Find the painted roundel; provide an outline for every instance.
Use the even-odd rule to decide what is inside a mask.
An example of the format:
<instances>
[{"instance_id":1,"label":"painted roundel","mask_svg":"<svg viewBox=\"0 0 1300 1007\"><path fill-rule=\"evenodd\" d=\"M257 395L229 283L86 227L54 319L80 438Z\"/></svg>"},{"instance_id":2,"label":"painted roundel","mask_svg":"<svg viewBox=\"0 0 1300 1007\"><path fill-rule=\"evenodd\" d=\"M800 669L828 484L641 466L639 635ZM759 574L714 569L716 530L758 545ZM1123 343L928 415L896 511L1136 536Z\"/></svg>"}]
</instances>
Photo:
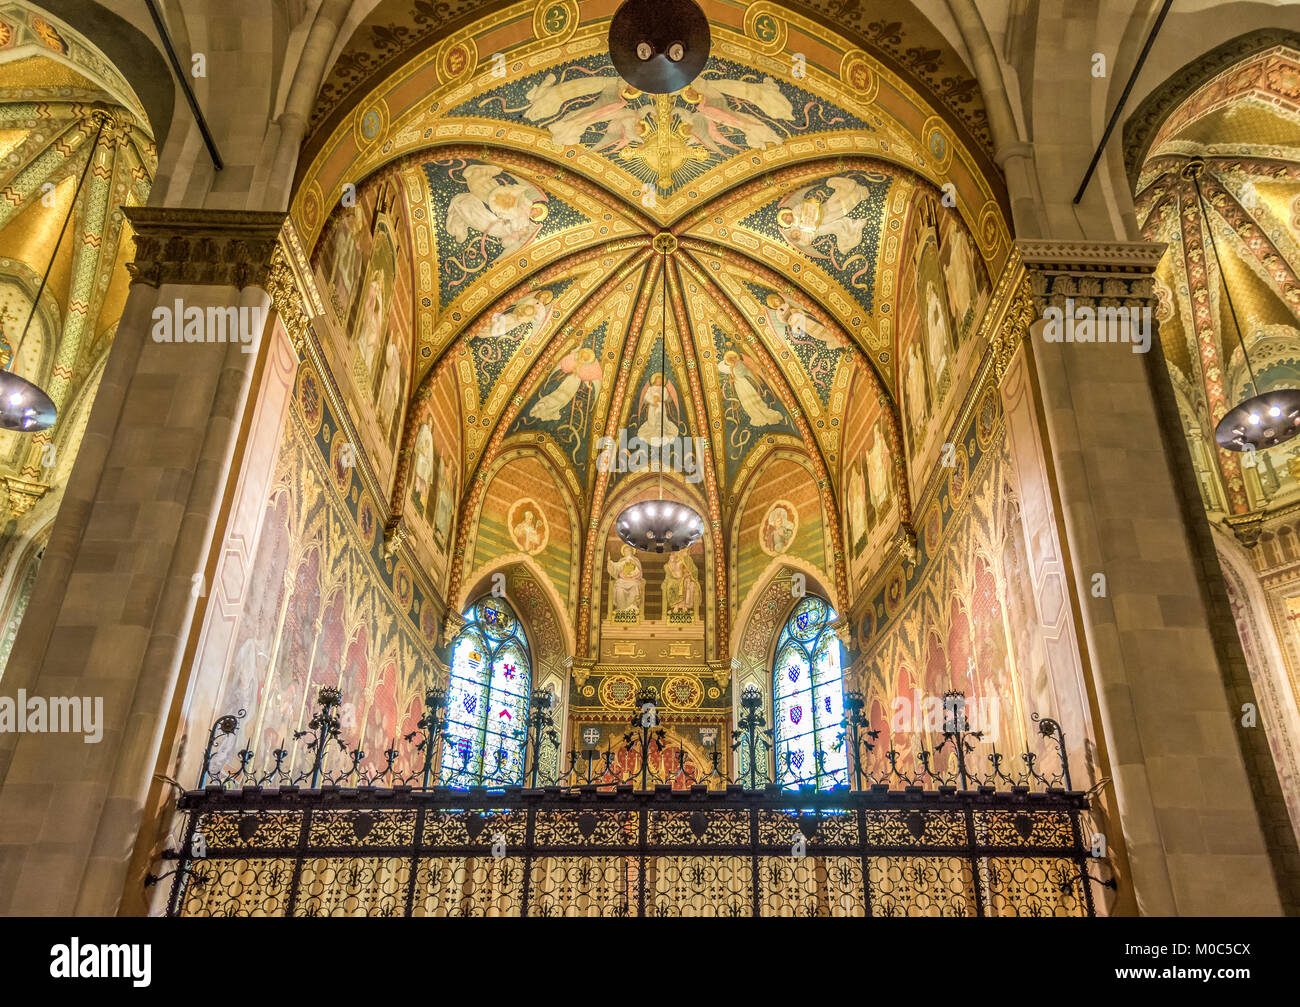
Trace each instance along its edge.
<instances>
[{"instance_id":1,"label":"painted roundel","mask_svg":"<svg viewBox=\"0 0 1300 1007\"><path fill-rule=\"evenodd\" d=\"M534 37L540 40L545 39L553 44L563 42L572 36L578 25L580 19L576 0L556 0L556 2L538 4L534 12L533 21Z\"/></svg>"},{"instance_id":2,"label":"painted roundel","mask_svg":"<svg viewBox=\"0 0 1300 1007\"><path fill-rule=\"evenodd\" d=\"M629 709L633 706L638 686L637 680L631 676L617 674L608 676L601 682L598 690L600 702L606 707L618 709Z\"/></svg>"},{"instance_id":3,"label":"painted roundel","mask_svg":"<svg viewBox=\"0 0 1300 1007\"><path fill-rule=\"evenodd\" d=\"M999 409L997 389L990 387L983 395L977 408L976 435L981 449L987 449L991 443L997 428L997 422Z\"/></svg>"},{"instance_id":4,"label":"painted roundel","mask_svg":"<svg viewBox=\"0 0 1300 1007\"><path fill-rule=\"evenodd\" d=\"M675 676L667 679L664 683L662 694L665 703L670 709L685 710L697 708L701 703L703 696L703 689L699 682L686 676Z\"/></svg>"},{"instance_id":5,"label":"painted roundel","mask_svg":"<svg viewBox=\"0 0 1300 1007\"><path fill-rule=\"evenodd\" d=\"M935 555L938 549L942 531L942 517L939 506L935 505L931 510L925 522L924 529L924 541L926 550L931 556Z\"/></svg>"},{"instance_id":6,"label":"painted roundel","mask_svg":"<svg viewBox=\"0 0 1300 1007\"><path fill-rule=\"evenodd\" d=\"M297 382L297 400L308 432L313 436L319 431L323 414L321 385L319 378L311 367L301 367Z\"/></svg>"},{"instance_id":7,"label":"painted roundel","mask_svg":"<svg viewBox=\"0 0 1300 1007\"><path fill-rule=\"evenodd\" d=\"M905 588L902 567L895 567L890 575L884 591L884 597L886 613L889 618L893 618L898 612L904 597Z\"/></svg>"},{"instance_id":8,"label":"painted roundel","mask_svg":"<svg viewBox=\"0 0 1300 1007\"><path fill-rule=\"evenodd\" d=\"M435 640L437 635L437 622L433 606L427 601L422 605L420 615L420 629L426 640L431 642Z\"/></svg>"},{"instance_id":9,"label":"painted roundel","mask_svg":"<svg viewBox=\"0 0 1300 1007\"><path fill-rule=\"evenodd\" d=\"M961 498L968 484L969 478L969 462L966 450L963 445L956 445L953 456L953 464L949 471L948 483L950 503L955 506Z\"/></svg>"},{"instance_id":10,"label":"painted roundel","mask_svg":"<svg viewBox=\"0 0 1300 1007\"><path fill-rule=\"evenodd\" d=\"M943 120L937 116L930 116L922 126L921 135L923 143L932 160L932 166L935 171L941 174L947 171L951 163L953 152L953 146L944 128Z\"/></svg>"},{"instance_id":11,"label":"painted roundel","mask_svg":"<svg viewBox=\"0 0 1300 1007\"><path fill-rule=\"evenodd\" d=\"M413 593L411 573L404 563L398 563L394 570L393 581L394 591L398 601L404 608L410 605Z\"/></svg>"},{"instance_id":12,"label":"painted roundel","mask_svg":"<svg viewBox=\"0 0 1300 1007\"><path fill-rule=\"evenodd\" d=\"M347 492L352 482L355 459L354 453L355 449L347 437L342 431L337 431L331 444L331 474L338 490L343 493Z\"/></svg>"}]
</instances>

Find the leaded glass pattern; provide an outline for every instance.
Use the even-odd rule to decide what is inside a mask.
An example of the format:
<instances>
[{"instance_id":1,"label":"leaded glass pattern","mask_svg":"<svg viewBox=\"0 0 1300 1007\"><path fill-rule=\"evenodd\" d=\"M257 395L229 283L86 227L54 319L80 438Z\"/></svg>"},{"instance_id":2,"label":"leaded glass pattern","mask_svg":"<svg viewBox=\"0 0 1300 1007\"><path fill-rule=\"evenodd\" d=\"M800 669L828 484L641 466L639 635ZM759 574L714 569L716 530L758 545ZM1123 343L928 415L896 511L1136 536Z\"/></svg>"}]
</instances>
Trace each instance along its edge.
<instances>
[{"instance_id":1,"label":"leaded glass pattern","mask_svg":"<svg viewBox=\"0 0 1300 1007\"><path fill-rule=\"evenodd\" d=\"M489 597L478 602L465 612L465 626L453 643L448 696L446 737L441 758L441 783L453 787L522 785L531 677L531 662L528 644L515 612L504 599Z\"/></svg>"},{"instance_id":2,"label":"leaded glass pattern","mask_svg":"<svg viewBox=\"0 0 1300 1007\"><path fill-rule=\"evenodd\" d=\"M778 639L773 670L773 706L775 726L775 762L778 783L787 788L815 784L819 790L847 784L847 750L840 740L843 718L842 648L832 628L837 615L832 607L822 599L809 595L800 600L792 611Z\"/></svg>"}]
</instances>

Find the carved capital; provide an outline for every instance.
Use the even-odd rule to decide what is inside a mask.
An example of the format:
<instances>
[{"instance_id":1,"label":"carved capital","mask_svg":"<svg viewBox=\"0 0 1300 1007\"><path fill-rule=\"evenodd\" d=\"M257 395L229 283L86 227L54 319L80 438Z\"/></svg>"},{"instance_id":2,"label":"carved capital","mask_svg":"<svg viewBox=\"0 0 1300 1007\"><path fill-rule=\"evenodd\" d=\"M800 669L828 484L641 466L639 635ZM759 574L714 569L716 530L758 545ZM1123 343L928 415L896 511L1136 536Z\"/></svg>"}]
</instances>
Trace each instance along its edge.
<instances>
[{"instance_id":1,"label":"carved capital","mask_svg":"<svg viewBox=\"0 0 1300 1007\"><path fill-rule=\"evenodd\" d=\"M299 358L304 354L310 322L305 306L305 301L283 248L277 244L272 253L269 269L263 285L271 297L274 309L284 325Z\"/></svg>"},{"instance_id":2,"label":"carved capital","mask_svg":"<svg viewBox=\"0 0 1300 1007\"><path fill-rule=\"evenodd\" d=\"M574 684L580 688L585 684L595 669L597 663L594 659L576 658L571 658L571 668Z\"/></svg>"},{"instance_id":3,"label":"carved capital","mask_svg":"<svg viewBox=\"0 0 1300 1007\"><path fill-rule=\"evenodd\" d=\"M6 475L3 479L6 493L5 505L7 517L17 520L26 515L48 490L48 486L38 482L25 480Z\"/></svg>"},{"instance_id":4,"label":"carved capital","mask_svg":"<svg viewBox=\"0 0 1300 1007\"><path fill-rule=\"evenodd\" d=\"M134 230L135 259L126 265L133 281L157 287L165 283L244 287L265 284L278 238L288 214L280 212L232 211L186 208L148 207L125 207L124 211Z\"/></svg>"},{"instance_id":5,"label":"carved capital","mask_svg":"<svg viewBox=\"0 0 1300 1007\"><path fill-rule=\"evenodd\" d=\"M707 667L715 682L720 689L725 689L735 667L738 663L734 659L729 661L707 661Z\"/></svg>"},{"instance_id":6,"label":"carved capital","mask_svg":"<svg viewBox=\"0 0 1300 1007\"><path fill-rule=\"evenodd\" d=\"M409 528L400 514L390 519L386 524L384 530L384 541L383 554L386 560L394 558L399 550L409 542L410 535Z\"/></svg>"},{"instance_id":7,"label":"carved capital","mask_svg":"<svg viewBox=\"0 0 1300 1007\"><path fill-rule=\"evenodd\" d=\"M1035 311L1039 314L1049 305L1064 306L1065 299L1096 305L1149 304L1154 300L1153 274L1166 246L1156 242L1107 242L1020 240L1017 245L1030 281Z\"/></svg>"},{"instance_id":8,"label":"carved capital","mask_svg":"<svg viewBox=\"0 0 1300 1007\"><path fill-rule=\"evenodd\" d=\"M463 616L449 609L444 617L442 644L447 646L457 637L467 623Z\"/></svg>"},{"instance_id":9,"label":"carved capital","mask_svg":"<svg viewBox=\"0 0 1300 1007\"><path fill-rule=\"evenodd\" d=\"M1000 327L993 337L994 368L996 379L1000 382L1021 344L1028 338L1030 327L1038 316L1030 281L1025 279L1015 293Z\"/></svg>"},{"instance_id":10,"label":"carved capital","mask_svg":"<svg viewBox=\"0 0 1300 1007\"><path fill-rule=\"evenodd\" d=\"M1263 527L1265 514L1262 510L1242 515L1225 516L1224 521L1237 539L1247 549L1253 549L1260 537Z\"/></svg>"}]
</instances>

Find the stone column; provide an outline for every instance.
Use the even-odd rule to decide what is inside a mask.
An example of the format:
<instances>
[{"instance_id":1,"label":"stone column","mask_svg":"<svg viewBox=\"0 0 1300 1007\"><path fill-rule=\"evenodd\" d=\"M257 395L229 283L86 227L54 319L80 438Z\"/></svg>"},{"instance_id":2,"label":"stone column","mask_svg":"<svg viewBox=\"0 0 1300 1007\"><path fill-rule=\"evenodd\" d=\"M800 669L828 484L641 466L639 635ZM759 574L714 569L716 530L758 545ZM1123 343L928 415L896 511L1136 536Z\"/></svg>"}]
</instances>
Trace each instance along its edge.
<instances>
[{"instance_id":1,"label":"stone column","mask_svg":"<svg viewBox=\"0 0 1300 1007\"><path fill-rule=\"evenodd\" d=\"M204 571L223 503L262 333L251 353L238 341L213 341L206 308L245 307L269 317L269 297L263 287L284 213L151 208L128 209L136 234L136 260L129 266L134 281L27 616L18 636L0 695L102 698L102 739L89 745L79 733L0 734L0 915L112 915L119 905L129 856L168 724L194 611L194 575ZM177 303L204 311L200 342L157 342L152 337L155 306L172 310Z\"/></svg>"},{"instance_id":2,"label":"stone column","mask_svg":"<svg viewBox=\"0 0 1300 1007\"><path fill-rule=\"evenodd\" d=\"M1042 317L1032 325L1030 337L1061 504L1072 574L1082 609L1082 630L1132 876L1119 882L1132 885L1140 913L1155 915L1270 915L1280 913L1279 887L1238 732L1240 710L1227 687L1190 515L1202 514L1195 487L1184 486L1177 465L1185 445L1163 422L1159 379L1167 381L1155 326L1151 275L1164 249L1158 244L1020 241L1039 315L1052 305L1065 311L1069 297L1075 309L1134 308L1147 311L1150 352L1134 352L1134 332L1124 321L1092 327L1126 342L1052 342Z\"/></svg>"}]
</instances>

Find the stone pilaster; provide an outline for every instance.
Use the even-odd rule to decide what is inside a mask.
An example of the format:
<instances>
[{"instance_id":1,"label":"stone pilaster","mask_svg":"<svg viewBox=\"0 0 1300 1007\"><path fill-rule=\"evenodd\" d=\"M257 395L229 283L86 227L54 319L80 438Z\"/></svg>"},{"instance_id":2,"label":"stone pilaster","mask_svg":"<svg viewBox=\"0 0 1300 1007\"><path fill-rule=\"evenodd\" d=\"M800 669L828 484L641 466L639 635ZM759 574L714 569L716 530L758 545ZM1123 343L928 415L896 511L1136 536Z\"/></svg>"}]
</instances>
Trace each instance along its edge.
<instances>
[{"instance_id":1,"label":"stone pilaster","mask_svg":"<svg viewBox=\"0 0 1300 1007\"><path fill-rule=\"evenodd\" d=\"M195 577L203 578L219 523L252 377L260 355L238 341L156 342L151 337L155 307L246 308L270 318L266 283L284 214L133 207L127 211L137 233L133 283L29 607L2 684L4 695L79 697L102 700L101 738L88 745L80 733L0 734L0 914L114 914L127 884L126 838L139 833L175 697L198 598Z\"/></svg>"},{"instance_id":2,"label":"stone pilaster","mask_svg":"<svg viewBox=\"0 0 1300 1007\"><path fill-rule=\"evenodd\" d=\"M1165 418L1163 359L1154 322L1152 274L1163 250L1159 244L1023 241L1018 244L1029 275L1036 315L1071 300L1076 308L1148 308L1150 352L1134 352L1137 332L1116 321L1118 342L1049 341L1041 318L1031 326L1030 340L1056 475L1099 725L1111 772L1132 877L1119 879L1132 888L1138 912L1160 915L1277 914L1281 909L1272 853L1260 826L1260 810L1237 726L1236 696L1228 689L1203 560L1196 547L1196 518L1205 523L1194 484L1185 485L1178 469L1185 451L1175 417Z\"/></svg>"}]
</instances>

